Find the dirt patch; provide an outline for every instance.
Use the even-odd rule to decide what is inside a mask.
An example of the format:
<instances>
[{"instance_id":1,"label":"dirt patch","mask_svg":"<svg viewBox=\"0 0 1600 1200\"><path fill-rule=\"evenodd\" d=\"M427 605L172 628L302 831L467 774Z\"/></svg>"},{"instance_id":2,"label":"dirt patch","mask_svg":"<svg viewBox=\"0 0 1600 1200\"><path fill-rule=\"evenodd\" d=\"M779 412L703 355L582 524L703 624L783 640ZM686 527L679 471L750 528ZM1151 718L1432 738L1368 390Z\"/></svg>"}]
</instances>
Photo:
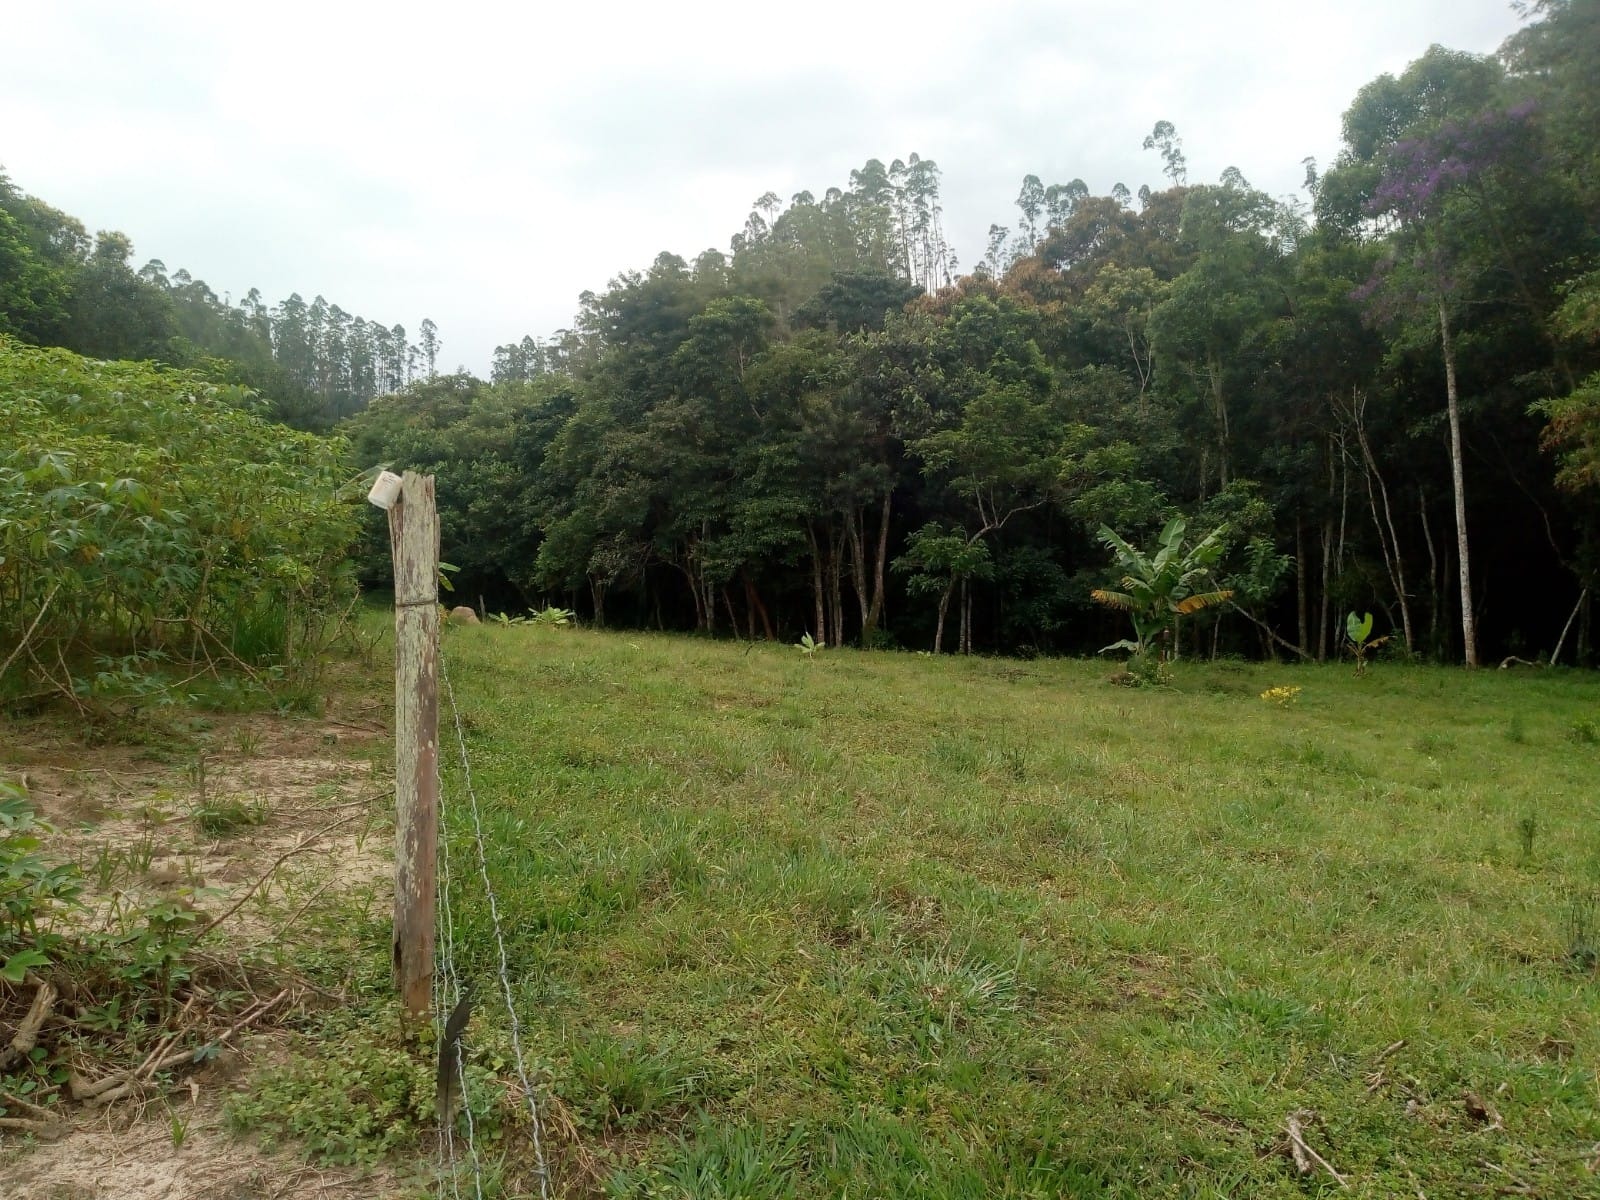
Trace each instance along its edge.
<instances>
[{"instance_id":1,"label":"dirt patch","mask_svg":"<svg viewBox=\"0 0 1600 1200\"><path fill-rule=\"evenodd\" d=\"M220 1101L182 1099L169 1108L150 1104L142 1115L131 1110L79 1120L63 1138L30 1148L0 1149L0 1200L263 1200L280 1197L313 1200L399 1197L413 1194L387 1168L359 1172L337 1169L313 1168L285 1154L269 1152L230 1133L223 1125Z\"/></svg>"},{"instance_id":2,"label":"dirt patch","mask_svg":"<svg viewBox=\"0 0 1600 1200\"><path fill-rule=\"evenodd\" d=\"M284 905L320 892L329 899L362 887L377 892L392 870L388 844L389 784L375 773L372 761L350 756L383 731L344 722L312 722L260 716L235 720L189 746L161 755L173 762L152 764L146 750L14 744L12 774L21 775L38 815L57 827L50 839L51 854L76 862L90 885L88 922L100 925L158 899L179 899L205 921L229 912L225 936L253 941L283 933L271 921L285 917Z\"/></svg>"},{"instance_id":3,"label":"dirt patch","mask_svg":"<svg viewBox=\"0 0 1600 1200\"><path fill-rule=\"evenodd\" d=\"M338 906L339 913L377 912L386 904L392 875L392 802L386 769L368 750L386 731L374 713L357 712L319 720L253 715L207 720L204 730L155 744L86 746L61 726L0 724L4 775L22 779L37 813L56 827L44 844L52 858L73 860L83 871L87 906L71 923L113 930L149 904L170 900L194 912L208 954L224 957L282 942L311 923L322 906ZM231 1090L248 1085L248 1060L288 1053L293 1036L281 1031L267 1035L241 1034L206 1067L179 1079L164 1096L152 1090L98 1110L67 1104L61 1136L34 1144L0 1133L0 1200L243 1200L247 1197L384 1197L411 1194L391 1169L362 1172L318 1169L230 1134L223 1123L222 1104Z\"/></svg>"}]
</instances>

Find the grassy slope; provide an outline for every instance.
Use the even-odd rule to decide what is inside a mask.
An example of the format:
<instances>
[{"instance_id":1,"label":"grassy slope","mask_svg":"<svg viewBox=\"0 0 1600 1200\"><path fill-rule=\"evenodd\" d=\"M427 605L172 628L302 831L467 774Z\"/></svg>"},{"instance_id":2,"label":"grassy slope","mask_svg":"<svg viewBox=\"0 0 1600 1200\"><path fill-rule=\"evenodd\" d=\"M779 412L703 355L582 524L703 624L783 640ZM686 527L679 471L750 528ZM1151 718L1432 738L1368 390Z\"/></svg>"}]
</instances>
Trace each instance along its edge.
<instances>
[{"instance_id":1,"label":"grassy slope","mask_svg":"<svg viewBox=\"0 0 1600 1200\"><path fill-rule=\"evenodd\" d=\"M461 698L524 1010L562 1100L584 1127L589 1166L618 1194L791 1196L1299 1196L1333 1184L1298 1180L1279 1149L1288 1114L1313 1109L1307 1137L1365 1196L1476 1195L1523 1184L1548 1197L1600 1194L1590 1159L1599 1151L1600 980L1569 957L1574 898L1600 887L1594 730L1600 695L1593 677L1377 667L1363 680L1344 668L1180 665L1175 688L1135 692L1107 686L1105 664L942 659L829 651L808 662L794 649L566 630L451 629L446 648ZM489 969L487 924L457 860L458 921L476 973ZM1288 710L1257 697L1274 683L1304 687ZM458 855L469 846L459 808L450 817ZM1535 819L1532 855L1524 858L1518 822ZM1473 1116L1470 1092L1504 1120Z\"/></svg>"}]
</instances>

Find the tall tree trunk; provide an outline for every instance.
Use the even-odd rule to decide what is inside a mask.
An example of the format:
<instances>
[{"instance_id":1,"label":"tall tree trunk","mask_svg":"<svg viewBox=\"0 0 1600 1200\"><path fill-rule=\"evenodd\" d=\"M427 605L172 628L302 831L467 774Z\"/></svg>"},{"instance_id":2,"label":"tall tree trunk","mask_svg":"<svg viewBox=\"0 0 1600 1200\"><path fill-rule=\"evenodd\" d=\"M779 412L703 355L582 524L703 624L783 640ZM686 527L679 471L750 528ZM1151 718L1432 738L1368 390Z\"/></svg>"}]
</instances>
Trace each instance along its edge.
<instances>
[{"instance_id":1,"label":"tall tree trunk","mask_svg":"<svg viewBox=\"0 0 1600 1200\"><path fill-rule=\"evenodd\" d=\"M1549 665L1555 666L1573 624L1577 618L1588 597L1588 587L1584 588L1567 621L1550 656Z\"/></svg>"},{"instance_id":2,"label":"tall tree trunk","mask_svg":"<svg viewBox=\"0 0 1600 1200\"><path fill-rule=\"evenodd\" d=\"M970 622L971 602L970 581L964 578L961 582L961 594L959 624L959 652L964 655L970 654Z\"/></svg>"},{"instance_id":3,"label":"tall tree trunk","mask_svg":"<svg viewBox=\"0 0 1600 1200\"><path fill-rule=\"evenodd\" d=\"M863 631L868 628L870 608L869 585L867 577L865 553L865 506L858 506L845 515L846 539L851 558L852 585L857 599Z\"/></svg>"},{"instance_id":4,"label":"tall tree trunk","mask_svg":"<svg viewBox=\"0 0 1600 1200\"><path fill-rule=\"evenodd\" d=\"M947 613L950 601L955 585L953 577L940 597L937 617L935 637L933 647L933 652L936 656L942 652L942 640Z\"/></svg>"},{"instance_id":5,"label":"tall tree trunk","mask_svg":"<svg viewBox=\"0 0 1600 1200\"><path fill-rule=\"evenodd\" d=\"M1310 647L1309 610L1309 601L1306 575L1307 560L1305 543L1303 515L1297 510L1295 531L1297 597L1297 608L1299 643L1304 653Z\"/></svg>"},{"instance_id":6,"label":"tall tree trunk","mask_svg":"<svg viewBox=\"0 0 1600 1200\"><path fill-rule=\"evenodd\" d=\"M1575 654L1575 661L1577 665L1585 665L1589 662L1591 644L1590 640L1593 600L1592 594L1590 599L1582 606L1579 623L1578 638Z\"/></svg>"},{"instance_id":7,"label":"tall tree trunk","mask_svg":"<svg viewBox=\"0 0 1600 1200\"><path fill-rule=\"evenodd\" d=\"M811 549L814 610L814 639L825 645L828 644L826 619L823 561L821 549L812 523L807 521L807 531Z\"/></svg>"},{"instance_id":8,"label":"tall tree trunk","mask_svg":"<svg viewBox=\"0 0 1600 1200\"><path fill-rule=\"evenodd\" d=\"M1325 662L1328 655L1331 600L1331 581L1333 538L1333 522L1331 514L1324 517L1321 540L1321 590L1318 623L1317 662Z\"/></svg>"},{"instance_id":9,"label":"tall tree trunk","mask_svg":"<svg viewBox=\"0 0 1600 1200\"><path fill-rule=\"evenodd\" d=\"M747 604L751 617L751 640L755 639L755 619L759 617L764 638L770 641L775 639L774 628L768 611L757 588L747 573L743 573L744 586L746 590Z\"/></svg>"},{"instance_id":10,"label":"tall tree trunk","mask_svg":"<svg viewBox=\"0 0 1600 1200\"><path fill-rule=\"evenodd\" d=\"M1464 660L1468 667L1479 666L1474 609L1470 573L1470 557L1464 484L1464 471L1455 352L1446 304L1442 296L1437 303L1446 379L1452 480L1456 521Z\"/></svg>"},{"instance_id":11,"label":"tall tree trunk","mask_svg":"<svg viewBox=\"0 0 1600 1200\"><path fill-rule=\"evenodd\" d=\"M1333 538L1334 530L1332 514L1336 480L1335 458L1332 452L1332 439L1331 434L1325 457L1328 469L1328 506L1324 512L1321 534L1321 590L1316 654L1318 662L1326 662L1329 649Z\"/></svg>"},{"instance_id":12,"label":"tall tree trunk","mask_svg":"<svg viewBox=\"0 0 1600 1200\"><path fill-rule=\"evenodd\" d=\"M829 645L840 646L844 645L844 626L842 588L842 577L843 571L842 550L831 523L828 527L829 581L831 608L831 615L833 627Z\"/></svg>"},{"instance_id":13,"label":"tall tree trunk","mask_svg":"<svg viewBox=\"0 0 1600 1200\"><path fill-rule=\"evenodd\" d=\"M1226 491L1230 480L1230 435L1228 414L1222 376L1222 363L1213 355L1208 357L1208 371L1213 403L1218 425L1219 474L1220 490Z\"/></svg>"},{"instance_id":14,"label":"tall tree trunk","mask_svg":"<svg viewBox=\"0 0 1600 1200\"><path fill-rule=\"evenodd\" d=\"M876 630L883 617L885 605L885 574L890 530L893 493L892 489L884 493L881 508L877 543L873 574L873 586L872 599L868 615L866 630Z\"/></svg>"},{"instance_id":15,"label":"tall tree trunk","mask_svg":"<svg viewBox=\"0 0 1600 1200\"><path fill-rule=\"evenodd\" d=\"M701 586L701 582L690 565L676 564L687 580L695 612L695 628L697 632L705 627L704 602Z\"/></svg>"},{"instance_id":16,"label":"tall tree trunk","mask_svg":"<svg viewBox=\"0 0 1600 1200\"><path fill-rule=\"evenodd\" d=\"M1442 582L1439 572L1437 554L1427 510L1426 492L1419 488L1419 510L1429 561L1429 594L1430 608L1428 641L1430 646L1436 649L1439 645L1439 632Z\"/></svg>"},{"instance_id":17,"label":"tall tree trunk","mask_svg":"<svg viewBox=\"0 0 1600 1200\"><path fill-rule=\"evenodd\" d=\"M1395 589L1401 614L1403 634L1408 655L1415 653L1415 646L1401 550L1386 486L1365 433L1364 420L1364 399L1352 397L1351 414L1363 460L1369 502L1385 563ZM1379 514L1379 494L1382 502L1382 520ZM1377 494L1374 493L1374 480L1377 486Z\"/></svg>"}]
</instances>

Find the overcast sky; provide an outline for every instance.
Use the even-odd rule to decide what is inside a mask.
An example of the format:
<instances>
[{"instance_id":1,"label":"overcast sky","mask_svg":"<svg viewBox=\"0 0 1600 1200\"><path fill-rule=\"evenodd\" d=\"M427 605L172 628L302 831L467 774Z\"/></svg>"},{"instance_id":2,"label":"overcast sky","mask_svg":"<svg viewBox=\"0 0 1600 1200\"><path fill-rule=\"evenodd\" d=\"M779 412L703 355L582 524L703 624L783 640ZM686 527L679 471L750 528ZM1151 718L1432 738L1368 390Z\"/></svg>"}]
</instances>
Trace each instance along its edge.
<instances>
[{"instance_id":1,"label":"overcast sky","mask_svg":"<svg viewBox=\"0 0 1600 1200\"><path fill-rule=\"evenodd\" d=\"M1490 53L1519 24L1506 0L1151 0L1117 6L1078 0L816 0L788 4L435 0L427 5L284 0L262 6L168 0L10 0L0 35L0 162L18 185L98 228L119 228L134 239L136 265L155 256L236 297L254 285L273 303L296 290L414 333L425 315L440 325L444 362L486 373L493 344L570 325L580 294L668 249L688 257L729 243L758 195L840 187L863 161L921 154L943 169L946 231L965 271L981 256L990 222L1013 222L1020 178L1034 172L1047 184L1082 177L1094 192L1161 181L1159 159L1140 145L1157 119L1173 120L1186 146L1191 182L1212 181L1230 164L1273 195L1299 189L1306 155L1328 163L1338 150L1339 117L1363 83L1403 68L1433 43Z\"/></svg>"}]
</instances>

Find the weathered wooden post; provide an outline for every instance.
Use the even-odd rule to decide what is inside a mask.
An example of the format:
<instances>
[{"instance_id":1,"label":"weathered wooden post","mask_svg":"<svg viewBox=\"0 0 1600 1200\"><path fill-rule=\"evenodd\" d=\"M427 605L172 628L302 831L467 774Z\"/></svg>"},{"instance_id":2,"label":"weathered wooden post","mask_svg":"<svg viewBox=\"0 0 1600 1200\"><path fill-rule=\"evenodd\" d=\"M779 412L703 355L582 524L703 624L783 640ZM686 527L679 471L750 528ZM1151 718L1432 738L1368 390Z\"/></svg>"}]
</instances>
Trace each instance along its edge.
<instances>
[{"instance_id":1,"label":"weathered wooden post","mask_svg":"<svg viewBox=\"0 0 1600 1200\"><path fill-rule=\"evenodd\" d=\"M392 949L394 983L407 1013L416 1018L428 1015L433 965L439 775L438 764L438 570L440 538L433 477L407 471L400 479L385 471L374 485L368 499L388 512L393 566L396 644L395 711L396 870Z\"/></svg>"}]
</instances>

